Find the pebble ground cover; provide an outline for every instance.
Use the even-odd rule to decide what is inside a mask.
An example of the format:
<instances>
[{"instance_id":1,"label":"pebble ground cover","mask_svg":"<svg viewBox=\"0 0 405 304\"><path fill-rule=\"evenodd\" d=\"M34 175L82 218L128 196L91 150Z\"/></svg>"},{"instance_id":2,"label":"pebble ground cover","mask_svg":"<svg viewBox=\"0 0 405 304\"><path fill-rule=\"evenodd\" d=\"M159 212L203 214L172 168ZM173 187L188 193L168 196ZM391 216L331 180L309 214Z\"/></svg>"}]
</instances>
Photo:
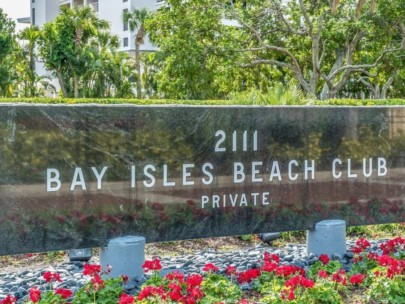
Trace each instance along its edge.
<instances>
[{"instance_id":1,"label":"pebble ground cover","mask_svg":"<svg viewBox=\"0 0 405 304\"><path fill-rule=\"evenodd\" d=\"M308 269L286 263L276 254L264 252L261 261L245 271L240 271L230 264L224 271L219 271L219 266L209 262L203 266L202 273L186 274L178 272L172 272L163 276L159 273L162 267L159 258L154 258L146 261L143 267L148 276L141 289L137 294L126 294L123 287L128 279L126 276L105 279L110 269L102 269L98 264L84 264L83 274L88 277L88 282L74 294L67 288L53 288L62 280L59 273L49 271L43 272L43 278L49 285L48 291L43 291L34 286L29 289L29 296L26 303L114 303L122 304L141 303L269 303L349 303L405 303L405 238L397 237L380 244L377 250L371 250L371 244L366 238L359 238L352 247L353 263L349 270L340 261L331 259L326 255L320 255ZM18 300L9 294L0 304L15 304Z\"/></svg>"}]
</instances>

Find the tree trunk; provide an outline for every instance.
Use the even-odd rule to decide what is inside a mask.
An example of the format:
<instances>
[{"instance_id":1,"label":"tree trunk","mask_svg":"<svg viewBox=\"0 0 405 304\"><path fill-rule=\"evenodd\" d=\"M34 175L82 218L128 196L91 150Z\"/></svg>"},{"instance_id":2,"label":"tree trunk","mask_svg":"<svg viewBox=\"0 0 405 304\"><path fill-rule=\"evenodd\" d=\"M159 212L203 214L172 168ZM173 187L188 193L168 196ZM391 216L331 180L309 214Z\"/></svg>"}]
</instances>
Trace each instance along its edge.
<instances>
[{"instance_id":1,"label":"tree trunk","mask_svg":"<svg viewBox=\"0 0 405 304\"><path fill-rule=\"evenodd\" d=\"M325 82L323 86L322 90L320 94L320 100L326 100L328 98L329 94L329 88L326 82Z\"/></svg>"},{"instance_id":2,"label":"tree trunk","mask_svg":"<svg viewBox=\"0 0 405 304\"><path fill-rule=\"evenodd\" d=\"M66 99L68 96L69 98L68 93L66 89L65 83L63 79L63 77L60 71L56 71L59 84L61 88L63 95Z\"/></svg>"},{"instance_id":3,"label":"tree trunk","mask_svg":"<svg viewBox=\"0 0 405 304\"><path fill-rule=\"evenodd\" d=\"M332 0L331 7L332 12L335 13L339 4L340 0Z\"/></svg>"},{"instance_id":4,"label":"tree trunk","mask_svg":"<svg viewBox=\"0 0 405 304\"><path fill-rule=\"evenodd\" d=\"M321 93L321 99L330 99L335 98L337 93L338 93L338 90L336 90L335 81L336 76L327 81L325 81L325 84ZM339 48L335 50L336 55L336 59L332 68L330 71L329 75L332 75L335 71L343 66L344 58L346 54L343 48Z\"/></svg>"},{"instance_id":5,"label":"tree trunk","mask_svg":"<svg viewBox=\"0 0 405 304\"><path fill-rule=\"evenodd\" d=\"M138 74L137 85L137 98L140 99L142 98L142 88L141 77L141 73L140 54L140 45L141 44L137 43L135 45L135 60L136 70Z\"/></svg>"},{"instance_id":6,"label":"tree trunk","mask_svg":"<svg viewBox=\"0 0 405 304\"><path fill-rule=\"evenodd\" d=\"M74 74L74 98L79 98L78 80L78 78L76 74Z\"/></svg>"},{"instance_id":7,"label":"tree trunk","mask_svg":"<svg viewBox=\"0 0 405 304\"><path fill-rule=\"evenodd\" d=\"M30 68L29 74L30 82L29 87L29 91L30 97L35 97L36 90L35 83L35 79L36 75L35 70L35 64L34 51L31 47L29 50L29 70Z\"/></svg>"},{"instance_id":8,"label":"tree trunk","mask_svg":"<svg viewBox=\"0 0 405 304\"><path fill-rule=\"evenodd\" d=\"M374 99L380 99L381 97L381 89L379 84L376 84L375 86L375 90Z\"/></svg>"},{"instance_id":9,"label":"tree trunk","mask_svg":"<svg viewBox=\"0 0 405 304\"><path fill-rule=\"evenodd\" d=\"M364 5L365 5L366 1L367 0L359 0L357 4L355 16L357 17L355 18L359 18L361 12Z\"/></svg>"},{"instance_id":10,"label":"tree trunk","mask_svg":"<svg viewBox=\"0 0 405 304\"><path fill-rule=\"evenodd\" d=\"M388 90L392 84L397 74L396 70L394 73L383 86L382 88L380 97L383 99L387 99L387 94Z\"/></svg>"}]
</instances>

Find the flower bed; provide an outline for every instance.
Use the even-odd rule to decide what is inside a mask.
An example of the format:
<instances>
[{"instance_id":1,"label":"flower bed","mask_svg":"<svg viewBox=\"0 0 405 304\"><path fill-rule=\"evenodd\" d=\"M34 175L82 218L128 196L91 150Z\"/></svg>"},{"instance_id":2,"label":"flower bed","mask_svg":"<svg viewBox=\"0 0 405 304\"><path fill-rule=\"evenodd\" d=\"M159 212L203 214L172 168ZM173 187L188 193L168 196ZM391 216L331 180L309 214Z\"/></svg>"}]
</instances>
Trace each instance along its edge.
<instances>
[{"instance_id":1,"label":"flower bed","mask_svg":"<svg viewBox=\"0 0 405 304\"><path fill-rule=\"evenodd\" d=\"M50 287L49 291L42 292L33 285L29 292L30 303L116 303L121 304L144 303L277 303L342 303L353 293L362 293L364 302L379 303L405 303L405 238L398 237L381 244L379 252L369 251L370 242L363 238L358 239L353 249L354 263L349 272L345 271L339 261L329 259L328 255L320 255L317 262L307 271L297 266L280 263L280 258L274 254L265 253L261 262L254 268L238 273L234 266L229 266L224 274L220 274L217 267L207 263L203 269L204 275L197 274L185 275L175 271L162 277L158 274L161 268L159 259L147 260L143 266L146 273L151 273L138 295L125 295L123 287L129 277L124 276L116 278L102 279L102 273L108 273L109 269L103 271L99 265L85 264L83 274L89 277L89 282L74 295L70 290L61 288L52 289L53 282L61 282L60 274L47 271L43 276ZM0 304L14 304L18 300L9 294Z\"/></svg>"}]
</instances>

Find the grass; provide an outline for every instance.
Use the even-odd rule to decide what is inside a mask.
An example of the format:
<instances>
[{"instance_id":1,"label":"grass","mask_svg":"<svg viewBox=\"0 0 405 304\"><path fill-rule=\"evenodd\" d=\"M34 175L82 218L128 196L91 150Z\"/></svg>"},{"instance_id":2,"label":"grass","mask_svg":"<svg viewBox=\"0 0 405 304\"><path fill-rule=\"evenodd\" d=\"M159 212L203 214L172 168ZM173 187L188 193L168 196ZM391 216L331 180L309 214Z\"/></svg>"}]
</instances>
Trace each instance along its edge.
<instances>
[{"instance_id":1,"label":"grass","mask_svg":"<svg viewBox=\"0 0 405 304\"><path fill-rule=\"evenodd\" d=\"M390 224L373 225L363 226L359 226L349 227L347 230L347 234L349 238L352 237L354 238L361 237L376 239L393 238L397 236L405 236L405 221L404 223Z\"/></svg>"},{"instance_id":2,"label":"grass","mask_svg":"<svg viewBox=\"0 0 405 304\"><path fill-rule=\"evenodd\" d=\"M353 226L347 228L347 239L356 239L362 237L372 239L390 239L394 238L398 236L405 236L405 222L403 223L385 224L375 225ZM282 232L280 238L272 243L272 245L278 247L282 247L290 243L306 243L306 231L290 231L288 232Z\"/></svg>"}]
</instances>

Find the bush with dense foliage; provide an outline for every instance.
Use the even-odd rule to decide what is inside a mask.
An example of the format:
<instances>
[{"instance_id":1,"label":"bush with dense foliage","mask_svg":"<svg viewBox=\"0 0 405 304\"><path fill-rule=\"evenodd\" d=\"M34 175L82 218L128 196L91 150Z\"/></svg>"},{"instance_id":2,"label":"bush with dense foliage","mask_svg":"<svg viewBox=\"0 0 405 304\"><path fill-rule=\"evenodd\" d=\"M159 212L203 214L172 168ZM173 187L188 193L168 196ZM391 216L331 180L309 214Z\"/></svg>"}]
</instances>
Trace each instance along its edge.
<instances>
[{"instance_id":1,"label":"bush with dense foliage","mask_svg":"<svg viewBox=\"0 0 405 304\"><path fill-rule=\"evenodd\" d=\"M315 100L299 99L294 102L278 103L255 102L255 100L248 99L228 100L185 100L163 99L128 99L106 98L81 98L77 99L71 98L0 98L0 103L10 103L45 104L111 104L122 104L145 105L194 105L198 106L209 105L227 106L238 105L258 105L262 106L269 105L305 105L309 106L313 105L322 106L392 106L405 105L405 99L372 100L368 99L361 100L357 99L334 99L319 101L321 100Z\"/></svg>"}]
</instances>

